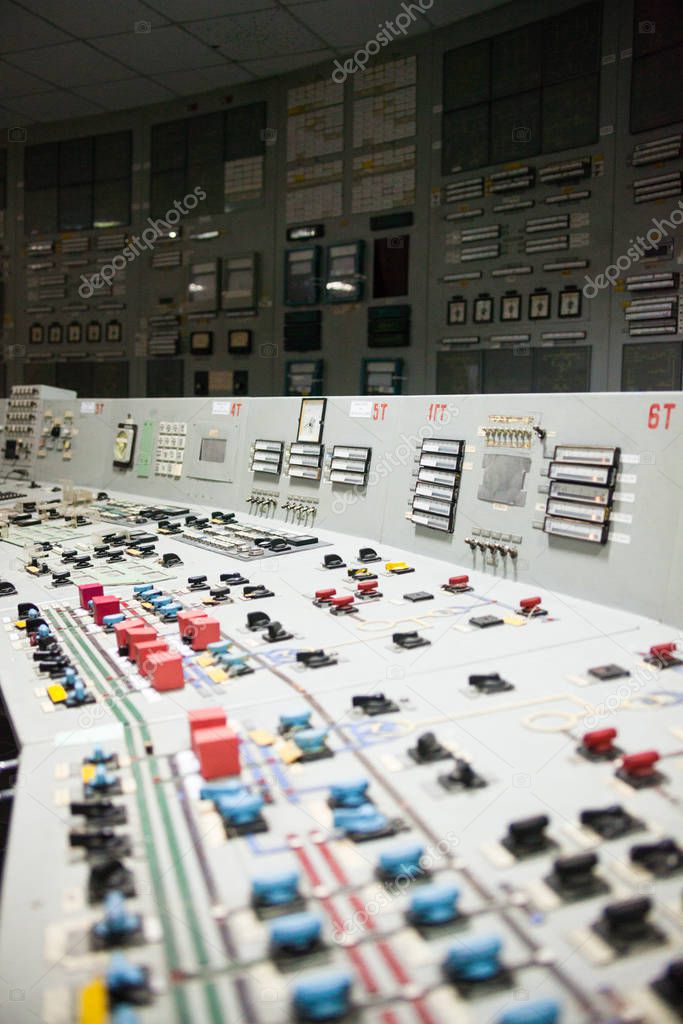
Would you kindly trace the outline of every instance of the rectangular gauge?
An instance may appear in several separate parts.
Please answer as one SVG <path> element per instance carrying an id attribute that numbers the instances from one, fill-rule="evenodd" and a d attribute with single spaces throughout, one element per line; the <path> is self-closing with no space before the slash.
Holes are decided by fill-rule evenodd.
<path id="1" fill-rule="evenodd" d="M 447 517 L 451 516 L 452 510 L 452 504 L 447 501 L 441 501 L 425 498 L 427 497 L 416 496 L 413 501 L 413 509 Z"/>
<path id="2" fill-rule="evenodd" d="M 251 468 L 253 472 L 267 473 L 273 475 L 278 475 L 280 471 L 279 461 L 275 463 L 261 461 L 260 459 L 254 458 Z"/>
<path id="3" fill-rule="evenodd" d="M 544 532 L 551 535 L 576 539 L 593 543 L 605 544 L 608 537 L 608 525 L 595 525 L 567 519 L 556 519 L 546 516 L 544 523 Z"/>
<path id="4" fill-rule="evenodd" d="M 358 473 L 364 476 L 365 463 L 357 461 L 334 457 L 333 468 L 336 470 L 340 470 Z"/>
<path id="5" fill-rule="evenodd" d="M 427 526 L 432 529 L 436 529 L 445 532 L 452 532 L 452 525 L 450 520 L 435 517 L 423 512 L 417 511 L 413 511 L 409 517 L 414 524 Z"/>
<path id="6" fill-rule="evenodd" d="M 554 458 L 555 462 L 581 463 L 604 466 L 613 466 L 618 463 L 620 455 L 620 448 L 614 447 L 575 446 L 558 445 L 555 447 Z"/>
<path id="7" fill-rule="evenodd" d="M 292 454 L 307 454 L 309 455 L 314 454 L 320 457 L 322 446 L 314 442 L 300 442 L 293 442 L 290 449 Z"/>
<path id="8" fill-rule="evenodd" d="M 420 465 L 431 468 L 446 470 L 457 471 L 460 465 L 460 457 L 455 457 L 441 456 L 429 454 L 422 454 L 420 458 Z"/>
<path id="9" fill-rule="evenodd" d="M 421 464 L 417 478 L 421 481 L 426 481 L 430 482 L 450 485 L 454 486 L 459 479 L 458 475 L 455 476 L 451 473 L 439 472 L 433 469 L 426 468 Z"/>
<path id="10" fill-rule="evenodd" d="M 560 480 L 572 482 L 591 483 L 609 487 L 613 485 L 616 477 L 616 467 L 610 466 L 598 466 L 551 462 L 548 476 L 552 480 Z"/>
<path id="11" fill-rule="evenodd" d="M 290 466 L 289 473 L 290 477 L 311 479 L 318 480 L 320 477 L 320 469 L 311 469 L 298 466 Z"/>
<path id="12" fill-rule="evenodd" d="M 220 260 L 212 260 L 206 262 L 192 264 L 189 269 L 188 300 L 191 311 L 203 310 L 212 311 L 217 309 L 218 298 L 217 291 Z"/>
<path id="13" fill-rule="evenodd" d="M 298 466 L 319 467 L 319 457 L 316 455 L 304 455 L 294 454 L 290 456 L 290 466 Z"/>
<path id="14" fill-rule="evenodd" d="M 271 452 L 280 454 L 282 451 L 283 443 L 280 441 L 258 440 L 258 438 L 254 443 L 255 450 L 261 452 Z"/>
<path id="15" fill-rule="evenodd" d="M 606 523 L 609 516 L 609 508 L 592 505 L 586 505 L 571 501 L 565 501 L 552 497 L 547 501 L 546 513 L 555 517 L 570 518 L 600 524 Z"/>
<path id="16" fill-rule="evenodd" d="M 441 486 L 418 481 L 415 490 L 415 494 L 423 497 L 452 502 L 453 498 L 453 493 L 455 482 L 453 487 Z"/>
<path id="17" fill-rule="evenodd" d="M 551 497 L 571 501 L 588 502 L 600 506 L 607 506 L 611 503 L 612 493 L 610 488 L 596 485 L 573 483 L 562 481 L 553 481 L 550 485 L 549 493 Z"/>
<path id="18" fill-rule="evenodd" d="M 463 448 L 463 441 L 454 441 L 431 439 L 424 439 L 422 445 L 422 451 L 425 452 L 461 456 Z"/>
<path id="19" fill-rule="evenodd" d="M 354 447 L 339 445 L 335 445 L 333 449 L 333 458 L 346 458 L 367 461 L 370 449 L 363 447 Z"/>

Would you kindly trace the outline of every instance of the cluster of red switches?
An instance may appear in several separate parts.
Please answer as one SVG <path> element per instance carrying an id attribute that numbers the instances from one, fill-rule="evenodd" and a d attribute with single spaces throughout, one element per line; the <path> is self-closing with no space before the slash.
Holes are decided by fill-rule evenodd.
<path id="1" fill-rule="evenodd" d="M 188 712 L 191 746 L 198 759 L 202 777 L 207 780 L 240 774 L 239 738 L 227 724 L 227 716 L 225 711 L 217 706 Z"/>
<path id="2" fill-rule="evenodd" d="M 105 595 L 103 585 L 99 583 L 79 584 L 79 601 L 81 609 L 91 610 L 96 624 L 101 626 L 105 616 L 118 614 L 120 610 L 120 599 L 111 595 Z"/>

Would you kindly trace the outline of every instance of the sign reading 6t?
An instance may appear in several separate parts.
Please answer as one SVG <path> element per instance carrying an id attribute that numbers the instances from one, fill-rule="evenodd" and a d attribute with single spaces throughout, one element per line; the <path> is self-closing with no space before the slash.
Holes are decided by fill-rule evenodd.
<path id="1" fill-rule="evenodd" d="M 671 421 L 672 413 L 677 407 L 676 403 L 670 402 L 665 403 L 652 403 L 649 408 L 648 419 L 648 429 L 653 430 L 661 429 L 669 430 Z"/>

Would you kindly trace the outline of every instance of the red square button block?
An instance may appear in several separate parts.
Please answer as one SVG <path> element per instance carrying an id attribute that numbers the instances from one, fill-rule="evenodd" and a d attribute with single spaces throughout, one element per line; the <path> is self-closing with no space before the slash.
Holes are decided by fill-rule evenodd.
<path id="1" fill-rule="evenodd" d="M 151 626 L 144 624 L 131 628 L 128 633 L 128 658 L 132 661 L 136 660 L 137 645 L 141 643 L 157 639 L 157 631 Z"/>
<path id="2" fill-rule="evenodd" d="M 131 629 L 145 625 L 144 619 L 137 617 L 130 617 L 119 622 L 114 625 L 114 631 L 116 638 L 117 647 L 120 653 L 125 653 L 128 643 L 128 635 Z"/>
<path id="3" fill-rule="evenodd" d="M 183 663 L 182 655 L 178 652 L 164 651 L 150 654 L 146 660 L 145 666 L 153 688 L 158 691 L 163 691 L 179 689 L 184 686 Z"/>
<path id="4" fill-rule="evenodd" d="M 91 598 L 95 623 L 101 626 L 104 616 L 112 614 L 118 614 L 120 611 L 120 599 L 110 595 L 99 595 Z"/>
<path id="5" fill-rule="evenodd" d="M 194 651 L 204 651 L 210 643 L 218 642 L 220 639 L 220 622 L 216 619 L 207 617 L 205 618 L 197 618 L 193 620 L 190 627 L 191 631 L 191 646 Z"/>
<path id="6" fill-rule="evenodd" d="M 189 635 L 194 620 L 200 618 L 207 618 L 207 611 L 203 609 L 184 609 L 177 613 L 177 619 L 179 630 L 181 637 L 185 637 Z"/>
<path id="7" fill-rule="evenodd" d="M 148 660 L 151 654 L 169 650 L 168 645 L 162 638 L 158 637 L 154 639 L 137 643 L 135 653 L 135 659 L 138 671 L 144 676 L 147 677 L 149 673 L 148 664 Z"/>
<path id="8" fill-rule="evenodd" d="M 209 779 L 240 774 L 239 740 L 236 734 L 227 726 L 201 729 L 197 732 L 195 742 L 195 751 L 199 761 L 201 774 L 204 779 Z"/>
<path id="9" fill-rule="evenodd" d="M 88 583 L 78 585 L 80 608 L 88 610 L 88 602 L 96 596 L 100 596 L 104 594 L 103 585 L 99 583 Z"/>
<path id="10" fill-rule="evenodd" d="M 225 711 L 219 707 L 209 707 L 190 711 L 188 717 L 190 729 L 191 745 L 192 749 L 196 752 L 195 742 L 198 732 L 206 728 L 213 728 L 227 725 L 227 716 Z"/>

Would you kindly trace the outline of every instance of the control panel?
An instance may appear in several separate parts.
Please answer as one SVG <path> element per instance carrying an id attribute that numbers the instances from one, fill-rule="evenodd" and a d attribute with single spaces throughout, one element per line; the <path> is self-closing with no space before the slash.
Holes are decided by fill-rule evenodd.
<path id="1" fill-rule="evenodd" d="M 19 749 L 0 769 L 14 780 L 2 794 L 13 804 L 0 921 L 0 1016 L 10 1024 L 219 1024 L 223 1021 L 388 1024 L 674 1024 L 681 1014 L 683 732 L 676 717 L 683 669 L 680 610 L 683 548 L 677 522 L 681 476 L 680 395 L 620 395 L 334 398 L 313 409 L 295 399 L 211 403 L 197 399 L 52 402 L 53 417 L 68 406 L 80 436 L 65 480 L 60 451 L 46 451 L 37 481 L 13 483 L 0 506 L 0 686 Z M 186 436 L 187 452 L 177 477 L 158 476 L 150 459 L 162 438 Z M 292 476 L 285 467 L 300 446 L 324 448 L 318 477 Z M 113 465 L 112 452 L 122 430 L 135 440 Z M 257 469 L 273 453 L 283 461 L 280 474 Z"/>

